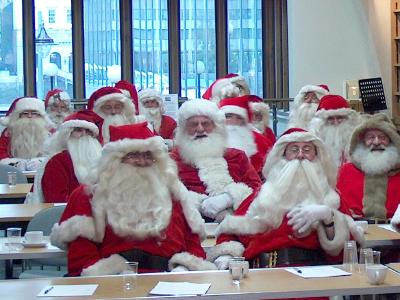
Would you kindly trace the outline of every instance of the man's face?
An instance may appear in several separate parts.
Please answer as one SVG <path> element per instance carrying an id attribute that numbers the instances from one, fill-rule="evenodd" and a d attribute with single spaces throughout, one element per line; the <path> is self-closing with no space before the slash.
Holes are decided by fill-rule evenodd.
<path id="1" fill-rule="evenodd" d="M 130 152 L 125 155 L 120 162 L 124 163 L 129 164 L 136 167 L 148 167 L 152 166 L 155 161 L 152 152 L 150 151 L 140 152 L 136 151 L 134 152 Z"/>
<path id="2" fill-rule="evenodd" d="M 71 138 L 77 138 L 77 139 L 83 136 L 94 136 L 92 132 L 88 129 L 80 127 L 75 127 L 72 131 L 70 135 Z"/>
<path id="3" fill-rule="evenodd" d="M 209 117 L 205 116 L 194 116 L 187 119 L 186 122 L 185 130 L 187 134 L 195 139 L 206 137 L 215 129 L 215 125 L 214 123 Z"/>
<path id="4" fill-rule="evenodd" d="M 68 106 L 67 105 L 64 101 L 60 100 L 55 100 L 50 106 L 50 110 L 51 112 L 55 112 L 59 114 L 68 112 L 69 110 Z"/>
<path id="5" fill-rule="evenodd" d="M 333 116 L 329 116 L 327 119 L 327 124 L 335 126 L 336 125 L 338 125 L 347 120 L 349 118 L 346 116 L 339 115 L 335 115 Z"/>
<path id="6" fill-rule="evenodd" d="M 319 103 L 319 100 L 315 92 L 307 92 L 304 97 L 304 103 Z"/>
<path id="7" fill-rule="evenodd" d="M 41 115 L 38 111 L 32 110 L 26 110 L 22 111 L 19 115 L 19 118 L 40 118 L 41 116 Z"/>
<path id="8" fill-rule="evenodd" d="M 143 106 L 146 108 L 158 108 L 159 106 L 159 104 L 157 100 L 153 99 L 150 99 L 146 101 L 143 104 Z"/>
<path id="9" fill-rule="evenodd" d="M 286 147 L 284 153 L 284 157 L 289 161 L 296 159 L 302 160 L 305 159 L 312 161 L 315 159 L 317 154 L 315 145 L 311 142 L 290 142 Z"/>
<path id="10" fill-rule="evenodd" d="M 231 113 L 227 113 L 225 114 L 226 120 L 225 124 L 226 123 L 228 125 L 245 126 L 247 122 L 246 121 L 243 117 L 237 114 Z"/>
<path id="11" fill-rule="evenodd" d="M 391 143 L 391 141 L 388 135 L 387 135 L 382 131 L 378 129 L 370 129 L 365 132 L 363 139 L 364 145 L 372 151 L 384 151 L 387 146 Z"/>
<path id="12" fill-rule="evenodd" d="M 113 115 L 122 114 L 123 108 L 124 108 L 124 104 L 119 101 L 115 100 L 107 100 L 100 108 L 101 111 L 106 115 Z"/>
<path id="13" fill-rule="evenodd" d="M 253 111 L 253 121 L 256 122 L 261 122 L 262 120 L 262 116 L 261 112 L 255 111 Z"/>

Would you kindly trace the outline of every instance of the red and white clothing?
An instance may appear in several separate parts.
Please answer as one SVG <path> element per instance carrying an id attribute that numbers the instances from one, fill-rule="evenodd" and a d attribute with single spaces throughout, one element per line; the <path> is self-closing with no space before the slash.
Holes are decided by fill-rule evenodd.
<path id="1" fill-rule="evenodd" d="M 177 124 L 175 120 L 171 117 L 166 115 L 162 115 L 160 128 L 158 134 L 159 135 L 163 138 L 166 139 L 173 139 L 174 137 L 174 132 L 177 126 Z"/>
<path id="2" fill-rule="evenodd" d="M 267 155 L 274 143 L 272 141 L 261 134 L 255 131 L 253 131 L 253 135 L 257 148 L 257 152 L 250 157 L 250 160 L 254 168 L 257 172 L 257 173 L 261 174 L 263 166 L 264 166 Z"/>

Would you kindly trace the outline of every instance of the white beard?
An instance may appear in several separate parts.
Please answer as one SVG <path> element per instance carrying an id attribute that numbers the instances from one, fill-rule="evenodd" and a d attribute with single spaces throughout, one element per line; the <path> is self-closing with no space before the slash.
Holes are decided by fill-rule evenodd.
<path id="1" fill-rule="evenodd" d="M 184 162 L 187 163 L 197 165 L 199 161 L 204 160 L 202 159 L 223 157 L 226 147 L 226 136 L 222 130 L 218 130 L 216 127 L 213 132 L 206 137 L 195 139 L 184 132 L 185 131 L 178 128 L 176 135 L 176 145 L 178 146 L 180 155 Z"/>
<path id="2" fill-rule="evenodd" d="M 257 152 L 257 146 L 254 140 L 253 134 L 251 128 L 248 126 L 226 125 L 228 136 L 227 145 L 231 148 L 235 148 L 244 151 L 249 158 Z"/>
<path id="3" fill-rule="evenodd" d="M 161 235 L 163 231 L 169 224 L 172 212 L 172 202 L 170 193 L 167 184 L 167 177 L 166 173 L 162 172 L 156 164 L 151 167 L 141 168 L 119 162 L 120 158 L 117 158 L 100 173 L 98 182 L 95 189 L 92 202 L 95 206 L 95 210 L 100 207 L 105 214 L 105 218 L 116 234 L 121 237 L 127 237 L 142 240 L 146 238 L 157 237 Z"/>
<path id="4" fill-rule="evenodd" d="M 260 121 L 253 121 L 252 124 L 259 132 L 263 134 L 266 126 L 265 126 L 263 121 L 262 120 Z"/>
<path id="5" fill-rule="evenodd" d="M 101 145 L 96 138 L 89 136 L 83 136 L 79 138 L 69 138 L 67 142 L 67 148 L 71 157 L 73 163 L 74 171 L 76 177 L 79 183 L 86 183 L 86 179 L 90 172 L 93 171 L 94 167 L 101 155 L 102 148 Z"/>
<path id="6" fill-rule="evenodd" d="M 299 127 L 304 129 L 308 129 L 308 126 L 311 120 L 317 111 L 318 105 L 317 103 L 302 103 L 293 113 L 290 123 L 292 124 L 291 127 Z"/>
<path id="7" fill-rule="evenodd" d="M 144 113 L 146 119 L 153 127 L 158 134 L 161 126 L 161 121 L 162 117 L 161 113 L 160 108 L 156 107 L 158 108 L 144 108 L 142 109 Z"/>
<path id="8" fill-rule="evenodd" d="M 70 113 L 65 113 L 63 112 L 61 113 L 50 111 L 46 113 L 48 115 L 50 119 L 54 124 L 57 128 L 61 125 L 64 120 L 69 114 Z"/>
<path id="9" fill-rule="evenodd" d="M 392 144 L 386 147 L 384 151 L 372 151 L 363 144 L 359 143 L 356 147 L 352 155 L 352 159 L 359 165 L 362 171 L 369 175 L 377 175 L 384 174 L 395 168 L 400 162 L 400 157 L 399 150 Z"/>
<path id="10" fill-rule="evenodd" d="M 102 134 L 104 143 L 106 143 L 110 141 L 109 128 L 110 125 L 114 125 L 114 126 L 130 124 L 131 123 L 125 115 L 121 114 L 115 114 L 117 115 L 112 115 L 108 116 L 105 118 L 104 119 L 102 127 Z"/>
<path id="11" fill-rule="evenodd" d="M 41 118 L 20 118 L 15 120 L 10 124 L 9 128 L 11 136 L 10 135 L 11 155 L 14 157 L 28 159 L 38 157 L 43 155 L 43 146 L 46 139 L 49 135 L 49 132 L 46 126 L 47 125 L 45 119 Z"/>

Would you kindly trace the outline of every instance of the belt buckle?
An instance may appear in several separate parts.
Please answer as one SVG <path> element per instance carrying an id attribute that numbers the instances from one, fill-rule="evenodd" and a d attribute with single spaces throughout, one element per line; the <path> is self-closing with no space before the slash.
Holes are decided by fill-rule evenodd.
<path id="1" fill-rule="evenodd" d="M 271 268 L 275 268 L 277 263 L 278 257 L 278 252 L 276 251 L 271 251 L 273 252 L 269 252 L 268 259 L 269 260 L 268 263 L 268 267 Z"/>

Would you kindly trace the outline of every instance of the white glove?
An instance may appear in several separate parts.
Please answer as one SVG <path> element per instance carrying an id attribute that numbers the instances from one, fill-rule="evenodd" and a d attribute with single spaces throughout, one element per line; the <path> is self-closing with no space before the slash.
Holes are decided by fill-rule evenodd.
<path id="1" fill-rule="evenodd" d="M 234 256 L 230 255 L 222 255 L 215 259 L 214 263 L 220 271 L 221 270 L 225 270 L 229 268 L 229 262 L 232 258 Z"/>
<path id="2" fill-rule="evenodd" d="M 44 159 L 41 157 L 37 157 L 39 158 L 33 158 L 27 161 L 26 166 L 26 170 L 29 171 L 36 171 L 39 167 Z"/>
<path id="3" fill-rule="evenodd" d="M 185 272 L 190 270 L 184 266 L 180 265 L 179 265 L 175 267 L 170 271 L 173 272 Z"/>
<path id="4" fill-rule="evenodd" d="M 226 209 L 218 213 L 215 218 L 214 222 L 221 223 L 227 215 L 232 215 L 233 213 L 233 209 L 229 208 L 227 209 Z"/>
<path id="5" fill-rule="evenodd" d="M 27 161 L 29 161 L 25 159 L 21 159 L 21 160 L 17 162 L 14 166 L 21 170 L 22 171 L 26 171 L 27 169 Z"/>
<path id="6" fill-rule="evenodd" d="M 400 231 L 400 204 L 399 204 L 391 220 L 391 226 L 398 231 Z"/>
<path id="7" fill-rule="evenodd" d="M 218 195 L 209 197 L 203 200 L 201 204 L 200 209 L 201 214 L 205 216 L 210 218 L 215 219 L 218 213 L 228 208 L 233 206 L 233 200 L 231 196 L 227 193 L 223 193 Z"/>
<path id="8" fill-rule="evenodd" d="M 305 232 L 310 229 L 313 223 L 319 221 L 324 221 L 327 223 L 331 221 L 333 214 L 332 209 L 325 205 L 318 205 L 310 204 L 312 205 L 297 206 L 292 209 L 287 215 L 289 220 L 287 225 L 292 225 L 293 230 L 297 231 L 301 233 Z"/>

